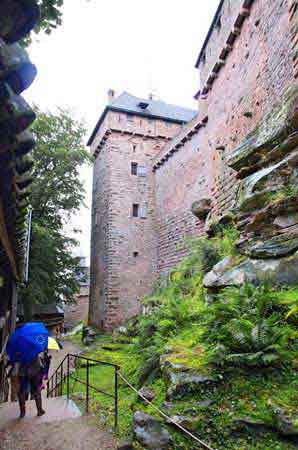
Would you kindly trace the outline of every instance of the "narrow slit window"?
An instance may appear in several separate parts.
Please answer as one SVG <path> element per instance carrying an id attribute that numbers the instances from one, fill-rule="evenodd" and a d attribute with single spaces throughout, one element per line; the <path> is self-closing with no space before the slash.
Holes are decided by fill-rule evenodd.
<path id="1" fill-rule="evenodd" d="M 134 162 L 132 163 L 131 164 L 131 174 L 133 175 L 137 175 L 138 173 L 138 164 Z"/>
<path id="2" fill-rule="evenodd" d="M 133 217 L 139 217 L 139 204 L 133 204 L 132 213 Z"/>

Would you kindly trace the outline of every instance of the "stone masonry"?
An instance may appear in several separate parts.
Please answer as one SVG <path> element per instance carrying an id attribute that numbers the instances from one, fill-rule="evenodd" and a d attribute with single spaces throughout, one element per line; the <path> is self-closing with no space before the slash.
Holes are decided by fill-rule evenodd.
<path id="1" fill-rule="evenodd" d="M 140 312 L 139 299 L 150 292 L 157 277 L 166 273 L 186 255 L 185 237 L 199 235 L 209 230 L 212 223 L 224 220 L 226 216 L 235 206 L 239 183 L 238 179 L 242 177 L 228 161 L 232 154 L 263 121 L 267 114 L 281 102 L 289 88 L 297 86 L 298 66 L 298 5 L 296 0 L 221 0 L 216 14 L 205 42 L 197 60 L 196 66 L 200 73 L 200 88 L 196 96 L 198 103 L 198 112 L 193 115 L 189 112 L 188 120 L 169 121 L 164 117 L 144 117 L 140 114 L 106 110 L 103 120 L 99 122 L 90 139 L 91 151 L 96 157 L 94 166 L 92 222 L 91 288 L 89 317 L 90 322 L 106 330 L 110 330 L 125 319 Z M 132 176 L 130 172 L 131 161 L 146 167 L 146 176 Z M 191 210 L 194 203 L 208 205 L 206 213 L 195 217 Z M 139 204 L 145 217 L 131 218 L 132 204 Z"/>

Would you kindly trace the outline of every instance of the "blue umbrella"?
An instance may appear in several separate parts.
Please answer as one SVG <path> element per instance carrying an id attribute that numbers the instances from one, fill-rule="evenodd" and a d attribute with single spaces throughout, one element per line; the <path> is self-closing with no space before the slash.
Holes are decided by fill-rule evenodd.
<path id="1" fill-rule="evenodd" d="M 46 350 L 48 346 L 48 341 L 49 333 L 45 326 L 41 323 L 26 323 L 26 324 L 17 329 L 10 337 L 7 346 L 6 350 L 10 360 L 12 362 L 30 363 L 32 361 L 36 358 L 38 354 Z"/>

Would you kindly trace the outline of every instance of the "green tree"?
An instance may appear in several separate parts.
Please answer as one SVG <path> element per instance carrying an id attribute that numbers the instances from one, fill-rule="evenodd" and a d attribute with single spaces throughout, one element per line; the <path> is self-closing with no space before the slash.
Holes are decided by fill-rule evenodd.
<path id="1" fill-rule="evenodd" d="M 37 25 L 35 27 L 33 32 L 38 33 L 43 30 L 46 34 L 50 34 L 54 30 L 62 24 L 62 8 L 65 0 L 37 0 L 37 4 L 39 5 L 40 9 L 40 19 Z M 30 35 L 24 39 L 23 43 L 25 46 L 31 44 L 31 39 Z"/>
<path id="2" fill-rule="evenodd" d="M 29 284 L 21 293 L 25 309 L 26 318 L 30 319 L 33 303 L 54 303 L 63 297 L 67 301 L 73 301 L 78 287 L 76 276 L 78 272 L 78 259 L 73 256 L 73 249 L 77 242 L 73 237 L 77 231 L 70 229 L 69 225 L 72 215 L 78 211 L 84 200 L 85 192 L 79 174 L 80 167 L 91 161 L 89 154 L 85 149 L 83 143 L 85 132 L 83 124 L 73 119 L 68 111 L 59 109 L 57 114 L 44 113 L 37 110 L 37 118 L 32 127 L 32 131 L 36 139 L 37 144 L 33 152 L 34 167 L 30 201 L 33 209 L 32 238 L 31 246 Z"/>
<path id="3" fill-rule="evenodd" d="M 35 30 L 37 32 L 43 29 L 49 35 L 52 31 L 52 30 L 56 28 L 62 24 L 62 14 L 61 9 L 65 0 L 38 0 L 38 4 L 40 8 L 41 14 L 41 18 L 38 25 Z"/>

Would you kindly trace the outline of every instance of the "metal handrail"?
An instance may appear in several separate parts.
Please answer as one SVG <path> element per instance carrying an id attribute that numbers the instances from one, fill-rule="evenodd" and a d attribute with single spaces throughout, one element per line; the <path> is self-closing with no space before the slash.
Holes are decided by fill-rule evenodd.
<path id="1" fill-rule="evenodd" d="M 67 382 L 67 398 L 70 399 L 70 389 L 69 380 L 70 378 L 86 386 L 86 412 L 89 413 L 89 390 L 92 389 L 100 393 L 108 396 L 114 399 L 114 425 L 116 432 L 118 428 L 118 398 L 119 378 L 134 392 L 144 401 L 159 413 L 169 423 L 171 423 L 195 441 L 196 445 L 207 450 L 215 450 L 180 424 L 178 423 L 166 414 L 150 401 L 126 379 L 120 371 L 120 367 L 112 363 L 93 359 L 68 353 L 49 379 L 47 385 L 47 397 L 53 397 L 52 392 L 57 396 L 62 396 L 63 392 L 63 384 Z M 98 365 L 103 365 L 112 367 L 114 370 L 114 394 L 107 393 L 90 384 L 89 375 L 90 367 L 94 367 Z M 71 375 L 70 366 L 70 358 L 86 361 L 86 373 L 86 381 L 81 380 Z M 65 374 L 63 367 L 66 360 L 67 362 L 67 369 Z M 91 361 L 93 364 L 89 365 Z"/>
<path id="2" fill-rule="evenodd" d="M 70 399 L 70 378 L 86 386 L 86 413 L 90 412 L 89 411 L 90 388 L 97 392 L 110 397 L 114 399 L 114 426 L 116 431 L 118 427 L 118 375 L 120 368 L 118 365 L 104 361 L 89 358 L 73 354 L 67 354 L 47 382 L 47 397 L 63 396 L 63 387 L 66 382 L 66 389 L 67 399 Z M 112 394 L 99 389 L 91 384 L 90 383 L 90 368 L 101 365 L 108 366 L 114 369 L 114 393 Z M 70 365 L 72 357 L 74 361 L 79 360 L 86 361 L 86 366 L 81 367 L 86 369 L 86 381 L 81 380 L 73 376 Z M 65 370 L 65 362 L 67 366 Z"/>

